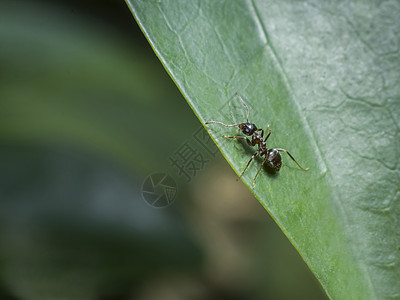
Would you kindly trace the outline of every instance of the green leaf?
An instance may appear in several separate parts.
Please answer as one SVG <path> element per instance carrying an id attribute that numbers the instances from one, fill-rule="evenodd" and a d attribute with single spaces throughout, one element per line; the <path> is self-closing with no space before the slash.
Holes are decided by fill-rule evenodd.
<path id="1" fill-rule="evenodd" d="M 234 95 L 237 91 L 251 108 L 249 120 L 264 128 L 270 123 L 272 131 L 268 146 L 287 148 L 303 166 L 311 168 L 308 172 L 302 172 L 284 153 L 282 170 L 274 176 L 263 170 L 257 178 L 254 194 L 273 217 L 302 256 L 331 298 L 338 299 L 379 299 L 400 297 L 400 192 L 399 185 L 400 69 L 400 9 L 398 1 L 389 1 L 379 4 L 368 1 L 349 2 L 293 1 L 226 1 L 126 0 L 129 6 L 156 53 L 202 123 L 212 120 L 228 123 L 245 121 L 236 117 L 244 113 Z M 241 173 L 254 150 L 234 140 L 225 140 L 222 135 L 236 135 L 238 130 L 213 124 L 206 127 L 235 171 Z M 249 168 L 243 177 L 245 184 L 252 188 L 252 181 L 262 161 L 258 158 Z"/>

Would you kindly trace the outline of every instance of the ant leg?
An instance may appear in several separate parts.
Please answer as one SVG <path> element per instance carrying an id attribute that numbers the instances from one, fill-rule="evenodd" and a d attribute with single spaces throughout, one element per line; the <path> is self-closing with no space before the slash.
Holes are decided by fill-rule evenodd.
<path id="1" fill-rule="evenodd" d="M 230 137 L 226 136 L 222 136 L 225 138 L 229 138 L 236 139 L 246 140 L 249 146 L 253 146 L 256 145 L 252 143 L 247 137 L 237 136 Z"/>
<path id="2" fill-rule="evenodd" d="M 249 109 L 248 107 L 244 102 L 241 97 L 238 93 L 237 91 L 236 93 L 235 93 L 237 97 L 238 97 L 241 102 L 245 107 L 247 111 L 247 123 L 248 121 L 249 113 Z"/>
<path id="3" fill-rule="evenodd" d="M 269 131 L 269 132 L 265 139 L 264 140 L 265 143 L 269 137 L 270 136 L 272 132 L 269 128 L 269 125 L 268 125 L 266 130 Z"/>
<path id="4" fill-rule="evenodd" d="M 255 182 L 256 178 L 263 167 L 264 164 L 267 159 L 267 156 L 264 157 L 266 158 L 264 158 L 260 168 L 259 169 L 253 180 L 253 188 L 255 188 Z"/>
<path id="5" fill-rule="evenodd" d="M 257 129 L 257 131 L 261 131 L 261 137 L 265 136 L 264 135 L 264 131 L 262 128 L 258 128 L 260 129 Z M 269 130 L 269 126 L 270 127 L 268 123 L 266 130 L 265 131 L 270 131 L 271 133 L 271 130 Z"/>
<path id="6" fill-rule="evenodd" d="M 310 169 L 308 168 L 304 169 L 304 168 L 299 165 L 299 164 L 295 159 L 287 150 L 279 148 L 275 149 L 281 152 L 286 152 L 289 156 L 299 167 L 301 169 L 304 171 L 306 171 Z"/>
<path id="7" fill-rule="evenodd" d="M 207 124 L 214 124 L 214 123 L 222 125 L 226 127 L 233 127 L 241 125 L 241 123 L 229 125 L 227 125 L 221 122 L 215 121 L 208 121 L 204 123 Z"/>
<path id="8" fill-rule="evenodd" d="M 244 174 L 251 162 L 258 153 L 259 152 L 255 152 L 250 159 L 247 164 L 244 170 L 239 177 L 240 178 L 241 178 L 243 174 Z"/>
<path id="9" fill-rule="evenodd" d="M 261 138 L 263 138 L 264 134 L 264 130 L 260 128 L 261 129 L 257 129 L 257 131 L 261 131 Z"/>

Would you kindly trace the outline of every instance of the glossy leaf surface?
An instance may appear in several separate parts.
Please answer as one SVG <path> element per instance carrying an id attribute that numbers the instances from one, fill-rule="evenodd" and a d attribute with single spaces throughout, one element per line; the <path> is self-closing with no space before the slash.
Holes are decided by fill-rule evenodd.
<path id="1" fill-rule="evenodd" d="M 284 154 L 281 172 L 274 176 L 263 170 L 258 177 L 254 194 L 273 217 L 300 253 L 332 299 L 379 299 L 400 297 L 400 201 L 399 178 L 400 62 L 400 9 L 398 1 L 387 1 L 377 6 L 369 1 L 324 3 L 319 1 L 302 2 L 284 1 L 155 1 L 127 0 L 129 6 L 156 53 L 202 123 L 209 120 L 217 120 L 226 123 L 243 122 L 245 115 L 234 94 L 238 91 L 250 107 L 250 121 L 264 128 L 270 123 L 272 131 L 268 146 L 288 149 L 299 162 L 311 171 L 303 172 Z M 237 135 L 237 129 L 210 124 L 207 128 L 228 161 L 237 173 L 241 173 L 254 150 L 243 143 L 224 139 L 221 135 Z M 262 162 L 258 158 L 243 176 L 243 180 L 251 189 L 253 178 Z"/>

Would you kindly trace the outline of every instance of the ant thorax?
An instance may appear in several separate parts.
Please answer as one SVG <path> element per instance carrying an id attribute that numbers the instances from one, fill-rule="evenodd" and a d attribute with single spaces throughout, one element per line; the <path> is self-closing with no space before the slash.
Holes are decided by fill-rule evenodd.
<path id="1" fill-rule="evenodd" d="M 259 140 L 261 141 L 258 144 L 258 150 L 261 150 L 262 153 L 260 153 L 261 155 L 265 154 L 268 149 L 267 150 L 266 142 L 262 141 L 264 140 Z"/>
<path id="2" fill-rule="evenodd" d="M 263 143 L 265 144 L 262 139 L 263 138 L 260 134 L 256 133 L 253 133 L 252 138 L 253 145 L 254 144 L 258 144 L 259 146 L 262 142 Z"/>

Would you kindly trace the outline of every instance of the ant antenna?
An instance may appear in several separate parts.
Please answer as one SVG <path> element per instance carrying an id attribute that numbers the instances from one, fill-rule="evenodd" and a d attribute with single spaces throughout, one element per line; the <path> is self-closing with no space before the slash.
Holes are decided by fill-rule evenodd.
<path id="1" fill-rule="evenodd" d="M 204 123 L 207 124 L 212 124 L 214 123 L 222 125 L 226 127 L 233 127 L 241 125 L 240 123 L 238 124 L 227 125 L 221 122 L 215 121 L 208 121 Z"/>
<path id="2" fill-rule="evenodd" d="M 236 93 L 235 93 L 237 97 L 238 97 L 241 102 L 245 107 L 247 111 L 247 119 L 246 119 L 248 123 L 249 112 L 249 108 L 248 107 L 244 102 L 241 97 L 238 93 L 237 91 Z"/>

